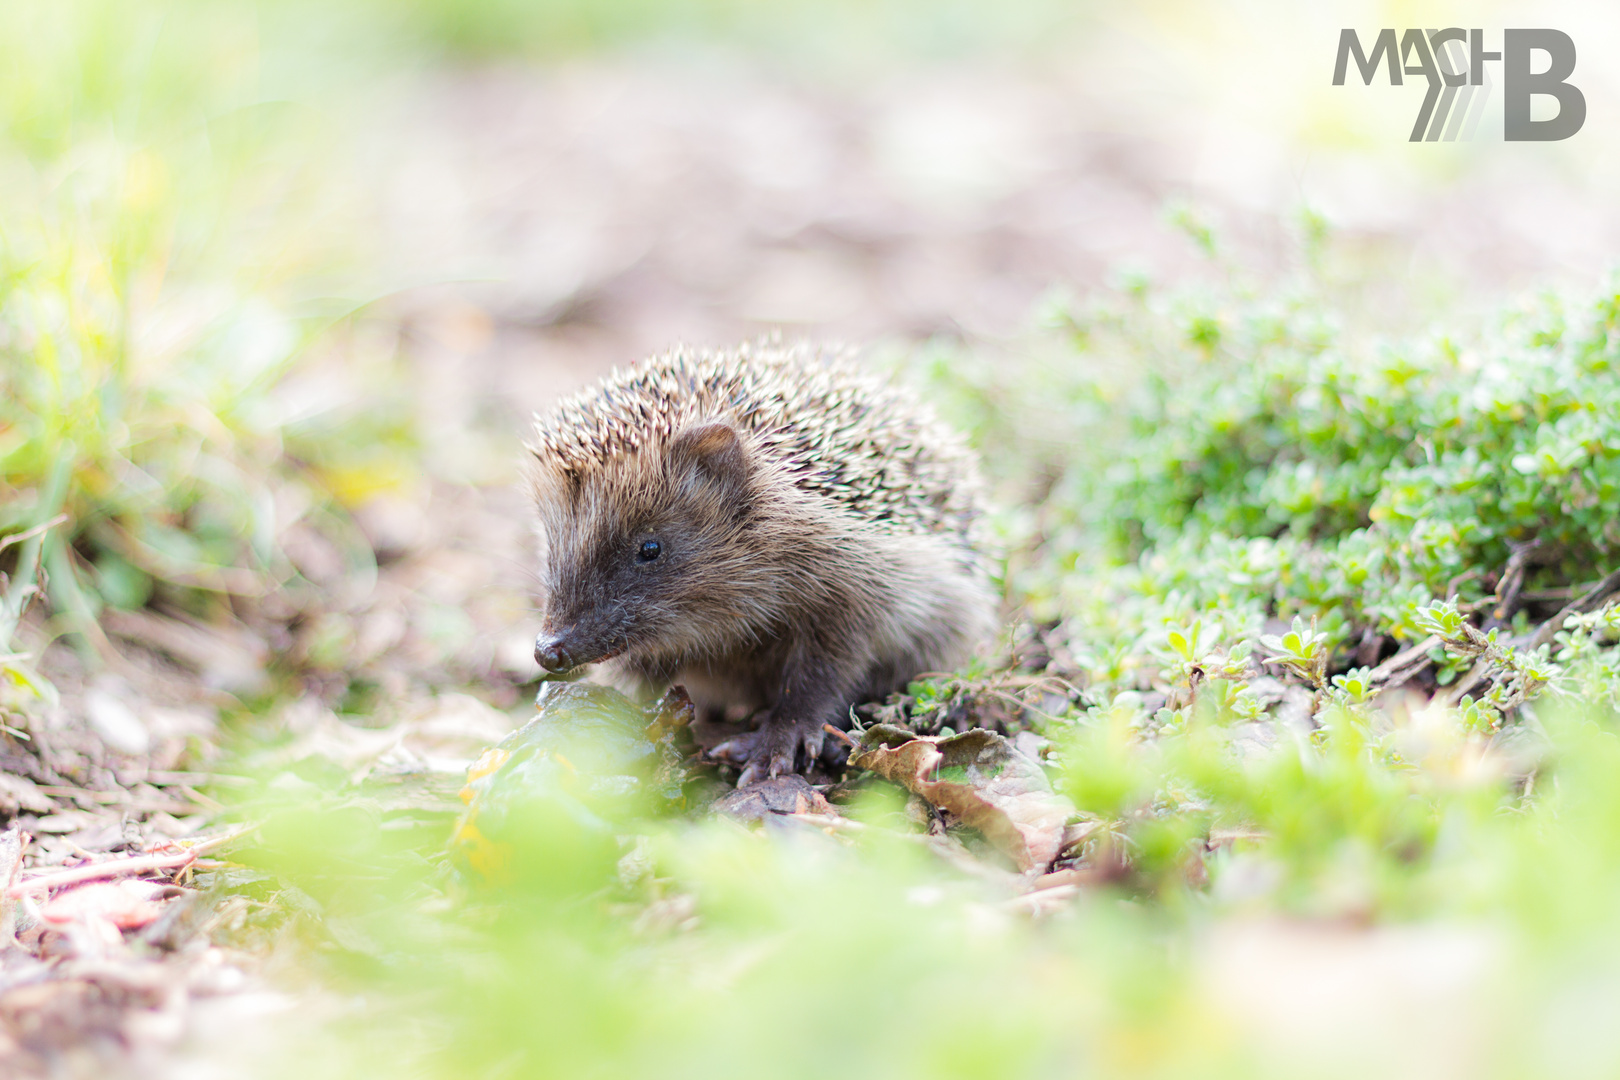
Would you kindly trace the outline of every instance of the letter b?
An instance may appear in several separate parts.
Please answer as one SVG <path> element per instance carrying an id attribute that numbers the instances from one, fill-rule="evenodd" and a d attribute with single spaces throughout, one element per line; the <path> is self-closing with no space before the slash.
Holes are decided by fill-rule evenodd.
<path id="1" fill-rule="evenodd" d="M 1504 138 L 1508 141 L 1555 141 L 1569 138 L 1581 129 L 1586 115 L 1586 99 L 1579 89 L 1565 81 L 1573 71 L 1576 61 L 1576 51 L 1572 39 L 1565 33 L 1552 29 L 1507 29 L 1504 33 Z M 1549 95 L 1557 99 L 1560 109 L 1555 117 L 1542 121 L 1531 120 L 1531 97 L 1537 94 Z M 1532 50 L 1544 50 L 1551 58 L 1550 69 L 1541 73 L 1531 73 Z"/>

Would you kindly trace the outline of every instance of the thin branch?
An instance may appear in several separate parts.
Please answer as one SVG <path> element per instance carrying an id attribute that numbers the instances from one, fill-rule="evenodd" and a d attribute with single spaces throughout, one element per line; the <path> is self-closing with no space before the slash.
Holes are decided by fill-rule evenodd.
<path id="1" fill-rule="evenodd" d="M 63 513 L 49 520 L 24 531 L 0 538 L 0 552 L 15 544 L 24 542 L 37 536 L 42 535 L 50 529 L 69 520 L 69 514 Z"/>
<path id="2" fill-rule="evenodd" d="M 1440 696 L 1444 704 L 1454 707 L 1460 704 L 1462 697 L 1471 693 L 1477 686 L 1486 681 L 1492 668 L 1496 665 L 1492 658 L 1482 654 L 1463 677 L 1444 690 Z"/>
<path id="3" fill-rule="evenodd" d="M 1399 687 L 1421 672 L 1433 662 L 1428 655 L 1431 650 L 1442 643 L 1439 637 L 1431 636 L 1386 660 L 1368 673 L 1368 684 L 1381 690 Z"/>
<path id="4" fill-rule="evenodd" d="M 1526 542 L 1514 544 L 1493 598 L 1494 604 L 1491 614 L 1491 618 L 1501 623 L 1507 623 L 1519 608 L 1530 556 L 1542 546 L 1543 541 L 1539 537 Z"/>
<path id="5" fill-rule="evenodd" d="M 190 864 L 202 855 L 240 837 L 251 830 L 252 826 L 236 832 L 202 841 L 172 855 L 149 855 L 115 859 L 54 872 L 49 872 L 20 881 L 6 889 L 3 895 L 14 898 L 33 893 L 80 884 L 85 882 L 158 870 L 182 868 Z"/>
<path id="6" fill-rule="evenodd" d="M 796 812 L 783 816 L 820 828 L 853 833 L 862 833 L 870 831 L 871 826 L 837 815 L 816 814 L 805 812 Z"/>
<path id="7" fill-rule="evenodd" d="M 1004 900 L 998 905 L 1001 909 L 1037 915 L 1049 914 L 1080 894 L 1081 886 L 1077 884 L 1060 884 Z"/>
<path id="8" fill-rule="evenodd" d="M 1562 629 L 1565 621 L 1569 617 L 1589 613 L 1600 607 L 1610 594 L 1620 591 L 1620 570 L 1615 570 L 1607 575 L 1592 588 L 1577 599 L 1568 604 L 1550 619 L 1543 623 L 1529 640 L 1525 647 L 1531 651 L 1551 641 L 1558 630 Z"/>
<path id="9" fill-rule="evenodd" d="M 1556 601 L 1567 602 L 1585 591 L 1584 587 L 1577 585 L 1540 590 L 1528 591 L 1521 592 L 1521 600 L 1525 605 L 1550 603 Z"/>
<path id="10" fill-rule="evenodd" d="M 1022 700 L 1015 695 L 989 686 L 985 691 L 1020 710 L 1031 713 L 1045 720 L 1057 723 L 1062 723 L 1064 719 L 1052 715 Z"/>

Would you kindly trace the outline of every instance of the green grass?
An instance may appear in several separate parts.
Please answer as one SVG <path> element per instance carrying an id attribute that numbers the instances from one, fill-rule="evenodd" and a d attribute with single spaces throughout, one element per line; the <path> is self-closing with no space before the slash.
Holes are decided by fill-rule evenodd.
<path id="1" fill-rule="evenodd" d="M 156 598 L 205 616 L 233 612 L 293 576 L 276 547 L 276 491 L 300 485 L 317 508 L 331 499 L 319 475 L 293 454 L 298 436 L 269 394 L 311 340 L 357 301 L 323 299 L 356 250 L 354 235 L 332 225 L 330 130 L 322 114 L 286 101 L 287 82 L 264 72 L 285 47 L 264 39 L 260 12 L 246 4 L 70 2 L 8 5 L 0 15 L 0 172 L 6 177 L 7 201 L 0 219 L 0 533 L 15 535 L 63 519 L 0 557 L 9 579 L 0 644 L 3 653 L 39 572 L 49 581 L 47 639 L 70 632 L 92 658 L 101 639 L 94 620 L 104 606 L 140 607 Z M 4 662 L 20 705 L 41 685 L 22 657 Z M 312 448 L 339 454 L 330 434 Z"/>
<path id="2" fill-rule="evenodd" d="M 445 57 L 484 59 L 524 56 L 553 59 L 606 49 L 680 47 L 741 49 L 814 70 L 891 67 L 898 59 L 929 61 L 981 56 L 990 51 L 1026 53 L 1055 48 L 1089 13 L 1088 7 L 1043 0 L 1023 0 L 991 6 L 957 0 L 928 3 L 917 0 L 766 0 L 537 0 L 405 0 L 395 3 L 361 2 L 351 12 L 374 32 L 390 36 L 396 48 L 419 49 Z"/>

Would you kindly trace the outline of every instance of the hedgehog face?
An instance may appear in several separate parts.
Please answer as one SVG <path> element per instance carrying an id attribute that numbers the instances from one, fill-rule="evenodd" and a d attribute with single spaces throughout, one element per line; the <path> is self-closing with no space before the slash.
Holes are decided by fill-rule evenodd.
<path id="1" fill-rule="evenodd" d="M 662 447 L 573 468 L 547 461 L 534 487 L 542 524 L 545 617 L 534 655 L 547 671 L 559 671 L 628 654 L 643 659 L 674 657 L 709 646 L 717 628 L 696 613 L 713 611 L 715 598 L 734 586 L 747 500 L 749 463 L 736 429 L 722 421 L 710 421 L 687 427 Z"/>

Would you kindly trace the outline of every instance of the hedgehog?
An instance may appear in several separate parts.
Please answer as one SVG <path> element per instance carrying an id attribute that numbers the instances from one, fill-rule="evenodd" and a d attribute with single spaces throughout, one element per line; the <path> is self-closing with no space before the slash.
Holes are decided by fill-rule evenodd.
<path id="1" fill-rule="evenodd" d="M 758 727 L 715 746 L 712 756 L 741 768 L 738 786 L 806 769 L 823 757 L 835 765 L 841 744 L 826 741 L 829 728 L 848 730 L 853 704 L 887 696 L 924 672 L 948 670 L 966 660 L 993 630 L 994 602 L 981 537 L 983 509 L 976 459 L 965 443 L 914 396 L 870 376 L 845 352 L 767 342 L 725 351 L 674 350 L 610 375 L 537 419 L 526 472 L 538 514 L 543 622 L 534 657 L 550 673 L 596 664 L 593 674 L 631 690 L 680 684 L 708 718 L 758 718 Z"/>

